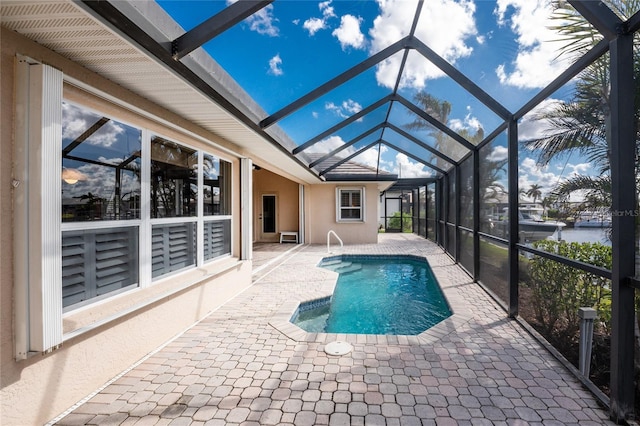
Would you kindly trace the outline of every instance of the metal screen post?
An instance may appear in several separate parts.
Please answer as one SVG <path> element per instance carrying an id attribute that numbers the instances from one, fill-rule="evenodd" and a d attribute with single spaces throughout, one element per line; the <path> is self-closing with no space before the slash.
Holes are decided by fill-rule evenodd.
<path id="1" fill-rule="evenodd" d="M 480 225 L 480 173 L 479 169 L 480 157 L 480 153 L 479 149 L 475 149 L 472 156 L 473 166 L 473 255 L 473 277 L 475 282 L 479 281 L 480 265 L 480 239 L 479 235 Z"/>
<path id="2" fill-rule="evenodd" d="M 518 315 L 519 289 L 519 252 L 517 247 L 519 235 L 518 210 L 519 206 L 518 171 L 518 128 L 516 119 L 512 119 L 509 123 L 508 128 L 508 201 L 509 206 L 508 213 L 508 225 L 509 233 L 508 254 L 509 258 L 508 293 L 508 313 L 510 317 L 514 317 Z"/>
<path id="3" fill-rule="evenodd" d="M 610 152 L 612 199 L 612 276 L 611 287 L 612 291 L 611 360 L 611 417 L 616 421 L 623 421 L 633 416 L 634 410 L 634 325 L 635 311 L 634 302 L 635 290 L 627 284 L 627 278 L 635 276 L 635 229 L 636 201 L 635 182 L 636 134 L 634 114 L 634 97 L 629 95 L 629 89 L 635 87 L 633 72 L 634 67 L 633 34 L 625 34 L 610 42 L 610 77 L 611 82 L 610 111 L 610 121 L 608 125 L 608 136 Z"/>
<path id="4" fill-rule="evenodd" d="M 578 314 L 580 318 L 580 328 L 579 351 L 579 369 L 581 374 L 587 378 L 589 377 L 593 339 L 594 321 L 597 316 L 596 309 L 583 307 L 578 309 Z"/>

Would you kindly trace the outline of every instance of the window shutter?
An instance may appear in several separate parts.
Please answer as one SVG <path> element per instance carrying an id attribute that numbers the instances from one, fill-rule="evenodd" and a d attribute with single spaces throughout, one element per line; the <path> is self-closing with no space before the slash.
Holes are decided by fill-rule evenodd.
<path id="1" fill-rule="evenodd" d="M 13 179 L 20 184 L 13 191 L 14 211 L 14 316 L 15 359 L 26 359 L 30 352 L 48 352 L 62 343 L 62 302 L 60 277 L 61 263 L 60 239 L 61 219 L 61 181 L 60 177 L 62 134 L 61 128 L 62 110 L 63 73 L 49 66 L 35 63 L 32 59 L 19 56 L 16 66 L 15 98 L 16 110 L 14 169 Z"/>
<path id="2" fill-rule="evenodd" d="M 178 223 L 176 224 L 159 225 L 153 226 L 152 233 L 152 275 L 154 278 L 195 264 L 195 223 Z"/>
<path id="3" fill-rule="evenodd" d="M 62 252 L 63 271 L 62 276 L 63 306 L 67 306 L 122 289 L 138 283 L 138 265 L 137 260 L 138 248 L 137 227 L 96 230 L 71 231 L 63 233 Z"/>
<path id="4" fill-rule="evenodd" d="M 230 254 L 231 244 L 230 232 L 231 224 L 230 218 L 225 220 L 213 221 L 208 221 L 204 223 L 204 259 L 209 260 L 226 254 Z"/>

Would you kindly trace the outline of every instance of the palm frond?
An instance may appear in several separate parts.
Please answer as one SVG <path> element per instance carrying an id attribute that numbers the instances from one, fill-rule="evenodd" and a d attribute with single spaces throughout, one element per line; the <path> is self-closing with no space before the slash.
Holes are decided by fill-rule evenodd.
<path id="1" fill-rule="evenodd" d="M 560 200 L 567 200 L 570 195 L 579 191 L 584 195 L 585 203 L 594 208 L 607 207 L 611 207 L 611 179 L 609 175 L 602 175 L 597 177 L 589 176 L 574 176 L 558 184 L 551 192 L 552 196 L 556 197 Z"/>

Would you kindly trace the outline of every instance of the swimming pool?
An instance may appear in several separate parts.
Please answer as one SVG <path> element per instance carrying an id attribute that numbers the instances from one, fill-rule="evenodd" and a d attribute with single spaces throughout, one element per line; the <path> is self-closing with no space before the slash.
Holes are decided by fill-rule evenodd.
<path id="1" fill-rule="evenodd" d="M 307 332 L 404 335 L 417 335 L 452 315 L 450 308 L 426 260 L 416 256 L 367 256 L 344 255 L 322 259 L 319 265 L 340 273 L 333 295 L 301 304 L 290 321 Z"/>

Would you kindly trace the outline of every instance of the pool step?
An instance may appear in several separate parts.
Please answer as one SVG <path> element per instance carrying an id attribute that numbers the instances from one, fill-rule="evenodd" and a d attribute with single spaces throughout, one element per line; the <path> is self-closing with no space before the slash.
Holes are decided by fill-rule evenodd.
<path id="1" fill-rule="evenodd" d="M 333 260 L 323 261 L 321 264 L 322 267 L 327 267 L 337 265 L 339 265 L 344 262 L 343 261 L 339 259 L 335 259 Z"/>
<path id="2" fill-rule="evenodd" d="M 362 265 L 360 264 L 351 264 L 349 261 L 345 263 L 349 263 L 349 265 L 343 265 L 337 268 L 333 269 L 335 272 L 339 273 L 343 273 L 354 272 L 362 269 Z"/>
<path id="3" fill-rule="evenodd" d="M 343 273 L 356 271 L 361 269 L 361 264 L 354 264 L 348 261 L 334 260 L 336 261 L 330 261 L 323 264 L 322 263 L 322 267 L 333 271 L 339 273 Z"/>

